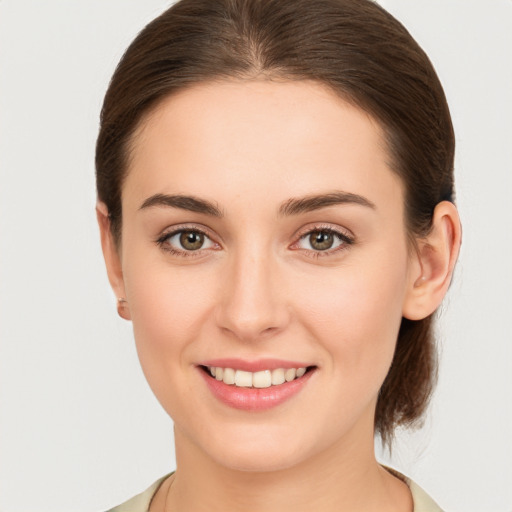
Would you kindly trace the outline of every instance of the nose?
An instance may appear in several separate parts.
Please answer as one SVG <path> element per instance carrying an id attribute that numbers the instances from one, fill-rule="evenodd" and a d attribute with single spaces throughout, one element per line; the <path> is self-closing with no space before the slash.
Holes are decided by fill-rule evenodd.
<path id="1" fill-rule="evenodd" d="M 267 339 L 282 331 L 288 324 L 290 317 L 290 311 L 278 265 L 275 257 L 256 248 L 247 248 L 232 257 L 227 267 L 217 310 L 217 323 L 222 330 L 242 341 L 253 341 Z"/>

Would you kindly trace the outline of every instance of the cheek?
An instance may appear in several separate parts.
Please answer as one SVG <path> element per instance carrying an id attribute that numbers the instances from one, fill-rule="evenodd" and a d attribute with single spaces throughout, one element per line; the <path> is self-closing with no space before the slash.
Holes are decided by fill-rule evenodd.
<path id="1" fill-rule="evenodd" d="M 190 367 L 195 345 L 201 337 L 200 333 L 208 322 L 213 283 L 208 283 L 209 275 L 195 275 L 193 280 L 190 279 L 190 269 L 171 268 L 167 265 L 158 262 L 151 264 L 147 259 L 142 271 L 135 252 L 125 266 L 125 286 L 129 300 L 135 339 L 138 353 L 142 367 L 150 384 L 158 395 L 156 386 L 168 386 L 174 375 L 178 375 L 177 370 L 186 370 Z"/>
<path id="2" fill-rule="evenodd" d="M 384 379 L 392 359 L 402 316 L 402 307 L 406 284 L 406 260 L 400 261 L 400 256 L 394 261 L 387 256 L 387 260 L 380 259 L 379 264 L 371 263 L 344 267 L 329 272 L 328 279 L 311 282 L 308 288 L 308 294 L 302 298 L 303 321 L 315 338 L 321 341 L 333 365 L 343 367 L 344 371 L 367 375 L 372 372 L 380 378 Z M 352 382 L 359 380 L 354 374 Z"/>

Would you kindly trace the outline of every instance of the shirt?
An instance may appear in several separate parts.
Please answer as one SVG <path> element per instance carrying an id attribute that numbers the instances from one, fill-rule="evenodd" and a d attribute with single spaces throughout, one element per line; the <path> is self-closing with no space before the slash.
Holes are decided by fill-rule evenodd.
<path id="1" fill-rule="evenodd" d="M 108 512 L 148 512 L 153 497 L 164 480 L 170 476 L 170 474 L 159 479 L 143 492 L 137 495 L 124 503 L 109 510 Z M 410 479 L 392 469 L 392 473 L 403 480 L 408 485 L 412 495 L 413 501 L 413 512 L 444 512 L 423 489 Z"/>

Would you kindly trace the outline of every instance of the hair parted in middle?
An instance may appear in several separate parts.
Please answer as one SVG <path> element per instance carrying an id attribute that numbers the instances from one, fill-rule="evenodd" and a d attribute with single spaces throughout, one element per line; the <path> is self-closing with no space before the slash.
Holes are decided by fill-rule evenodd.
<path id="1" fill-rule="evenodd" d="M 122 188 L 129 165 L 132 137 L 142 120 L 170 95 L 199 83 L 223 80 L 312 80 L 328 87 L 342 99 L 365 111 L 380 124 L 387 146 L 390 169 L 399 176 L 403 185 L 406 217 L 406 229 L 414 251 L 414 240 L 424 236 L 430 231 L 434 207 L 443 200 L 453 201 L 454 134 L 446 98 L 436 73 L 427 56 L 403 26 L 380 6 L 370 0 L 181 0 L 145 27 L 124 54 L 113 76 L 104 100 L 96 152 L 97 196 L 108 208 L 112 233 L 117 243 L 121 243 L 122 223 Z M 433 317 L 420 320 L 402 320 L 393 362 L 380 392 L 376 409 L 375 428 L 386 444 L 391 441 L 394 428 L 399 425 L 411 426 L 420 420 L 428 404 L 436 378 L 436 350 L 433 335 Z"/>

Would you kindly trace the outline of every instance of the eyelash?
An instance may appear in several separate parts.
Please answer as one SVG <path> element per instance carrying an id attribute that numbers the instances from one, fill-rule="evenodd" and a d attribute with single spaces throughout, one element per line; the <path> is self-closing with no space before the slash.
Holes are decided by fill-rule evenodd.
<path id="1" fill-rule="evenodd" d="M 346 250 L 355 243 L 354 237 L 347 234 L 330 226 L 322 225 L 318 225 L 310 228 L 298 236 L 298 240 L 291 245 L 290 248 L 303 252 L 309 257 L 316 258 L 328 256 Z M 198 257 L 202 255 L 204 251 L 210 249 L 186 250 L 177 250 L 167 243 L 171 238 L 181 233 L 199 233 L 218 246 L 212 239 L 208 232 L 198 227 L 179 226 L 169 232 L 165 232 L 155 240 L 157 245 L 172 255 L 180 257 Z M 296 246 L 302 241 L 314 233 L 325 233 L 333 236 L 341 242 L 339 246 L 333 249 L 320 250 L 304 249 Z"/>

